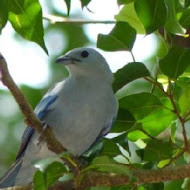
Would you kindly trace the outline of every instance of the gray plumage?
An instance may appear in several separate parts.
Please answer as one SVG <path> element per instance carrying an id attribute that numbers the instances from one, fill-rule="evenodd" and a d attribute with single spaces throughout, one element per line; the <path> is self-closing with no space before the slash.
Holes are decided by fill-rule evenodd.
<path id="1" fill-rule="evenodd" d="M 37 106 L 35 110 L 36 115 L 45 123 L 52 127 L 53 132 L 56 137 L 69 152 L 75 156 L 80 156 L 102 137 L 108 133 L 117 115 L 117 102 L 112 89 L 113 76 L 106 61 L 100 53 L 91 48 L 78 48 L 69 52 L 65 55 L 57 59 L 57 63 L 65 65 L 68 69 L 70 74 L 68 78 L 60 82 L 46 94 Z M 33 175 L 36 169 L 32 165 L 33 162 L 37 160 L 56 155 L 48 149 L 45 142 L 39 140 L 39 135 L 32 127 L 27 127 L 23 136 L 21 146 L 16 161 L 7 173 L 0 180 L 0 187 L 6 187 L 16 185 L 23 185 L 32 182 Z"/>

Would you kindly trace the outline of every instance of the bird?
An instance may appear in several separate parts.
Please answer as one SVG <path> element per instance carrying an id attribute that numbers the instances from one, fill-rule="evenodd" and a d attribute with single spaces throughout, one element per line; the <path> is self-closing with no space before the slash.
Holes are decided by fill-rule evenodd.
<path id="1" fill-rule="evenodd" d="M 112 127 L 117 116 L 118 108 L 118 102 L 112 88 L 113 79 L 113 75 L 105 58 L 95 49 L 86 47 L 81 47 L 72 50 L 60 57 L 55 62 L 58 64 L 66 67 L 69 72 L 69 76 L 65 79 L 59 82 L 46 93 L 35 109 L 34 112 L 41 121 L 51 127 L 53 133 L 57 139 L 69 153 L 76 157 L 80 157 L 109 132 Z M 45 141 L 41 138 L 39 133 L 31 126 L 27 126 L 22 137 L 20 148 L 15 161 L 8 171 L 0 178 L 0 188 L 23 185 L 31 183 L 36 169 L 32 164 L 36 161 L 45 158 L 55 156 L 55 153 L 49 150 Z"/>

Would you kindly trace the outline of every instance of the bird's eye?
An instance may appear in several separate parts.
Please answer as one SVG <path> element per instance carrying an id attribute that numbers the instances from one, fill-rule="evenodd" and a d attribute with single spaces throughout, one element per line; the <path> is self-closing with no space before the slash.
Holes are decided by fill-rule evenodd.
<path id="1" fill-rule="evenodd" d="M 88 57 L 89 53 L 86 51 L 82 51 L 81 56 L 84 58 Z"/>

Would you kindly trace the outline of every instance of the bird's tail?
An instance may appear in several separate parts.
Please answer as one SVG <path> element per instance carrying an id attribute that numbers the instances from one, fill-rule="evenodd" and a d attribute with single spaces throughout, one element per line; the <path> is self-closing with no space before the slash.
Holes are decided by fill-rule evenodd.
<path id="1" fill-rule="evenodd" d="M 0 179 L 0 188 L 4 188 L 14 186 L 15 180 L 18 173 L 22 164 L 23 157 L 19 157 L 21 158 L 17 159 L 14 163 L 8 170 Z"/>

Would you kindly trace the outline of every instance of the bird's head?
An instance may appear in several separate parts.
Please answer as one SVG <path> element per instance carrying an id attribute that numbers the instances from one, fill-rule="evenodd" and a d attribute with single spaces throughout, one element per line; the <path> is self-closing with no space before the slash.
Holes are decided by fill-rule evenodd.
<path id="1" fill-rule="evenodd" d="M 63 64 L 67 67 L 70 73 L 70 75 L 78 77 L 83 76 L 97 77 L 98 78 L 108 80 L 111 82 L 112 82 L 113 78 L 112 73 L 104 57 L 98 52 L 95 49 L 91 48 L 77 48 L 70 51 L 64 55 L 60 57 L 56 60 L 56 63 Z"/>

